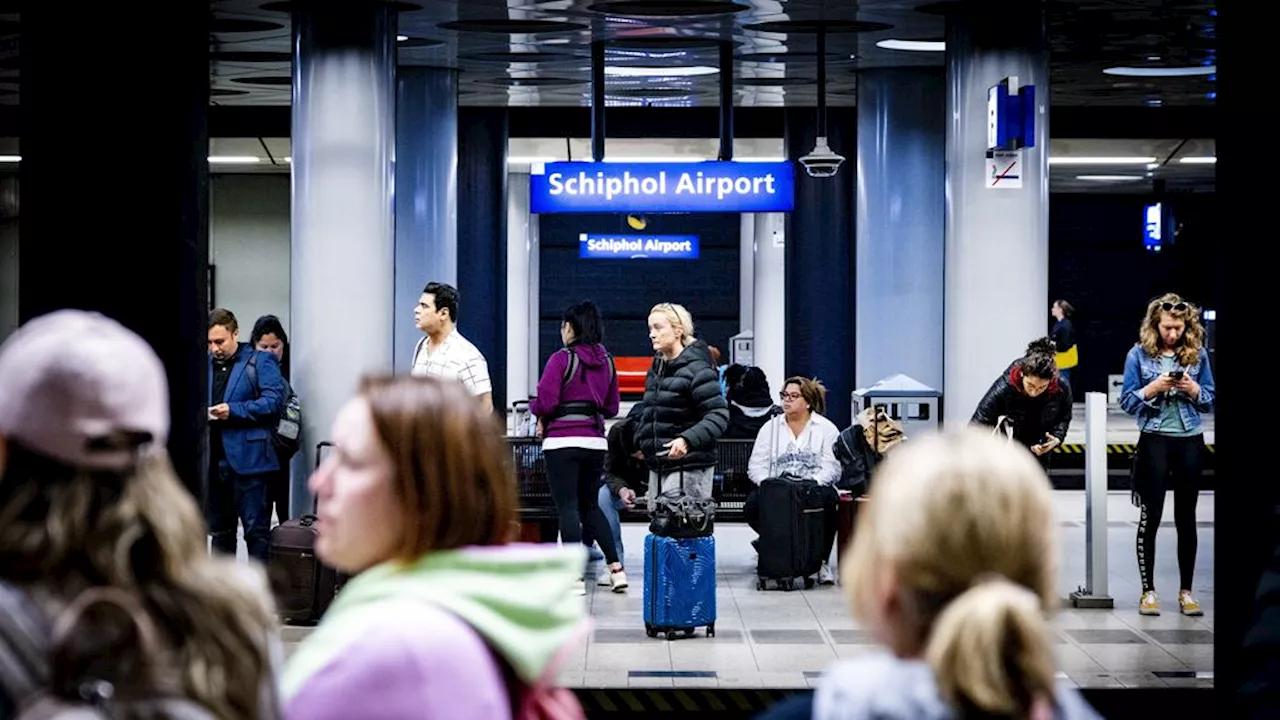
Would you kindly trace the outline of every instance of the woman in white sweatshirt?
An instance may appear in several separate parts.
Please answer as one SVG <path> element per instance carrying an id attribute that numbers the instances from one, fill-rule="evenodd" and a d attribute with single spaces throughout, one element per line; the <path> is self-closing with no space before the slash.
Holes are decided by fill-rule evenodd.
<path id="1" fill-rule="evenodd" d="M 799 480 L 811 480 L 830 488 L 833 500 L 829 512 L 825 513 L 824 557 L 829 557 L 838 526 L 834 485 L 840 477 L 842 469 L 833 449 L 840 432 L 824 415 L 826 390 L 817 380 L 801 377 L 787 378 L 780 396 L 783 413 L 770 419 L 758 432 L 748 464 L 748 477 L 757 487 L 768 478 L 789 478 Z M 760 509 L 758 491 L 752 491 L 744 503 L 744 515 L 749 525 L 759 533 Z M 819 572 L 819 584 L 832 584 L 835 578 L 824 561 Z"/>

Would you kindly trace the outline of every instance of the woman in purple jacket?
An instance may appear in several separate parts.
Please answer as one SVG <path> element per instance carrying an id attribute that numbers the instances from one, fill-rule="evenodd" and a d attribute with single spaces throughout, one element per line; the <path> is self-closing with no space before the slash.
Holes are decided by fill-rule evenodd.
<path id="1" fill-rule="evenodd" d="M 616 416 L 620 402 L 617 377 L 612 358 L 602 344 L 602 324 L 598 308 L 589 300 L 567 308 L 562 318 L 561 337 L 565 347 L 550 356 L 537 388 L 537 394 L 530 402 L 530 412 L 538 417 L 548 478 L 553 499 L 558 511 L 561 540 L 567 545 L 582 542 L 582 525 L 588 526 L 599 544 L 609 568 L 609 583 L 613 592 L 624 592 L 627 580 L 606 518 L 597 501 L 607 446 L 605 420 Z M 585 581 L 580 592 L 585 594 Z"/>

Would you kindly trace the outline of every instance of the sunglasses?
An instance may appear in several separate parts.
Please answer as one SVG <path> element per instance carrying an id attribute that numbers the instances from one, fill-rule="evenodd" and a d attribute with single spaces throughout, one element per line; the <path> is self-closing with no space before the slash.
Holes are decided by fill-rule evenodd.
<path id="1" fill-rule="evenodd" d="M 1165 302 L 1161 304 L 1161 309 L 1166 312 L 1171 312 L 1175 311 L 1180 312 L 1188 310 L 1188 304 L 1182 301 L 1175 303 Z"/>

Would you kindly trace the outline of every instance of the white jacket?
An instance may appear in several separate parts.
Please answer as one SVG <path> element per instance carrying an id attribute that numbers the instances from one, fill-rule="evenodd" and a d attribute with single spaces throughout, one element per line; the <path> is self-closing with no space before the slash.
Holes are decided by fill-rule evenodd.
<path id="1" fill-rule="evenodd" d="M 821 484 L 832 485 L 841 477 L 841 467 L 835 456 L 833 447 L 839 436 L 837 427 L 824 416 L 814 413 L 805 427 L 798 436 L 793 435 L 786 422 L 785 414 L 776 416 L 763 426 L 757 435 L 748 464 L 748 478 L 758 485 L 766 479 L 785 475 L 815 481 Z"/>

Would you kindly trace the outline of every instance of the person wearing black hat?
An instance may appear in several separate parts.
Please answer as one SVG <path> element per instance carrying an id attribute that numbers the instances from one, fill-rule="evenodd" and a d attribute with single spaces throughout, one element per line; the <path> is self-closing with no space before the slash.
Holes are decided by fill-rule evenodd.
<path id="1" fill-rule="evenodd" d="M 729 403 L 729 425 L 722 439 L 756 439 L 761 428 L 773 417 L 782 412 L 781 408 L 774 404 L 767 379 L 763 371 L 757 367 L 746 367 L 735 383 L 729 387 L 727 399 Z"/>

